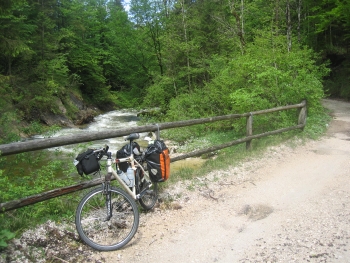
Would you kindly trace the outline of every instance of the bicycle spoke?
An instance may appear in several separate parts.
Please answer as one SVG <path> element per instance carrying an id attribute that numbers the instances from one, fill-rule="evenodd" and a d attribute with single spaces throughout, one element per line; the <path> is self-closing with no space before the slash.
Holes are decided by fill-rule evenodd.
<path id="1" fill-rule="evenodd" d="M 78 207 L 76 221 L 78 232 L 83 240 L 89 245 L 98 250 L 112 250 L 120 248 L 129 242 L 136 232 L 138 225 L 138 214 L 137 207 L 134 201 L 119 189 L 111 189 L 112 207 L 112 217 L 106 220 L 108 218 L 106 205 L 105 206 L 106 196 L 103 194 L 102 187 L 89 193 L 81 202 Z"/>

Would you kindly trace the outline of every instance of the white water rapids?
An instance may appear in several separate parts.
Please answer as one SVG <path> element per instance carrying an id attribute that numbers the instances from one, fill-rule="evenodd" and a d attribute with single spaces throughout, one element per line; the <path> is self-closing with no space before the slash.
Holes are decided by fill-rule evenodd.
<path id="1" fill-rule="evenodd" d="M 93 122 L 89 124 L 82 128 L 66 128 L 62 129 L 50 137 L 72 136 L 84 133 L 96 132 L 100 131 L 113 130 L 137 126 L 137 122 L 139 119 L 137 116 L 137 112 L 132 110 L 115 110 L 99 115 L 95 117 Z M 88 144 L 88 148 L 102 148 L 106 143 L 109 147 L 111 152 L 114 153 L 127 143 L 123 137 L 117 137 L 115 138 L 106 139 L 102 140 L 94 141 Z M 53 148 L 48 149 L 50 150 L 54 150 L 58 149 L 67 152 L 73 152 L 77 151 L 73 148 L 77 145 L 69 145 Z M 143 133 L 145 134 L 140 134 L 140 139 L 144 138 L 147 133 Z M 33 138 L 44 138 L 44 135 L 38 135 Z"/>
<path id="2" fill-rule="evenodd" d="M 96 116 L 93 122 L 83 127 L 67 128 L 62 129 L 50 137 L 71 136 L 86 133 L 125 128 L 136 127 L 139 120 L 137 116 L 137 111 L 133 110 L 115 110 Z M 128 143 L 125 141 L 125 137 L 118 137 L 95 141 L 86 144 L 87 146 L 83 149 L 77 149 L 77 145 L 69 145 L 47 149 L 51 151 L 59 150 L 65 153 L 73 153 L 75 157 L 81 150 L 89 148 L 99 149 L 103 147 L 107 144 L 109 146 L 109 150 L 115 158 L 116 151 L 120 149 L 124 145 Z M 171 171 L 173 172 L 184 167 L 188 167 L 196 169 L 202 165 L 205 159 L 197 158 L 187 158 L 187 159 L 178 161 L 171 164 Z M 140 139 L 136 140 L 140 144 L 141 148 L 147 147 L 147 141 L 143 139 L 150 134 L 146 133 L 140 133 Z M 45 138 L 45 135 L 37 135 L 30 139 L 34 139 Z"/>

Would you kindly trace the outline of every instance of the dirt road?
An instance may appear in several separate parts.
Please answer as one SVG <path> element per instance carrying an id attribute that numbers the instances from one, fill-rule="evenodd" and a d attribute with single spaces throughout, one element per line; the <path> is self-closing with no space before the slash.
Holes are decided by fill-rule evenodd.
<path id="1" fill-rule="evenodd" d="M 325 106 L 333 110 L 334 119 L 329 128 L 328 135 L 318 141 L 309 142 L 302 146 L 293 147 L 286 145 L 271 148 L 260 158 L 248 160 L 237 167 L 231 167 L 226 170 L 210 174 L 205 178 L 196 180 L 196 190 L 186 190 L 191 183 L 188 182 L 168 190 L 176 200 L 173 210 L 156 209 L 156 211 L 141 216 L 139 232 L 128 246 L 120 251 L 96 253 L 93 258 L 108 262 L 254 262 L 350 262 L 350 206 L 349 202 L 350 188 L 350 104 L 338 101 L 324 100 Z"/>

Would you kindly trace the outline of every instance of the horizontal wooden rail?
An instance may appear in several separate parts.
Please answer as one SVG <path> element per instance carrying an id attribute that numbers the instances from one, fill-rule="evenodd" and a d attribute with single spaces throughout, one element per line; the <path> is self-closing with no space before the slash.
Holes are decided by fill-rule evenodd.
<path id="1" fill-rule="evenodd" d="M 73 185 L 57 189 L 52 190 L 35 195 L 34 195 L 16 200 L 15 200 L 0 204 L 0 213 L 4 212 L 23 207 L 29 205 L 61 196 L 68 194 L 85 189 L 98 185 L 102 183 L 102 179 L 97 179 L 89 181 L 83 182 Z"/>
<path id="2" fill-rule="evenodd" d="M 7 155 L 24 152 L 77 143 L 116 137 L 127 135 L 133 132 L 142 132 L 157 131 L 158 129 L 167 129 L 187 126 L 244 117 L 247 117 L 247 136 L 243 138 L 226 143 L 195 151 L 171 158 L 171 162 L 177 161 L 191 157 L 199 156 L 203 154 L 208 153 L 243 143 L 247 143 L 247 149 L 250 149 L 250 142 L 255 139 L 277 134 L 296 129 L 303 129 L 306 124 L 306 100 L 299 104 L 280 107 L 264 110 L 241 114 L 236 114 L 191 120 L 136 127 L 109 132 L 103 132 L 89 133 L 88 135 L 74 136 L 75 137 L 67 136 L 57 138 L 43 139 L 38 140 L 0 145 L 0 149 L 4 155 Z M 284 110 L 293 109 L 296 108 L 301 108 L 298 119 L 298 124 L 293 126 L 263 133 L 254 135 L 252 133 L 252 119 L 254 115 L 269 113 Z M 102 180 L 101 178 L 61 188 L 52 190 L 39 194 L 0 204 L 0 213 L 1 213 L 60 196 L 95 186 L 101 184 Z"/>
<path id="3" fill-rule="evenodd" d="M 23 207 L 25 206 L 54 198 L 71 193 L 98 185 L 102 183 L 102 179 L 96 179 L 94 180 L 88 181 L 73 185 L 49 191 L 39 194 L 27 197 L 21 199 L 15 200 L 0 204 L 0 213 Z M 171 162 L 177 161 L 192 157 L 199 156 L 203 154 L 213 152 L 222 149 L 226 148 L 246 142 L 251 140 L 260 138 L 281 133 L 292 130 L 304 128 L 303 124 L 300 125 L 294 126 L 273 131 L 255 135 L 247 137 L 205 149 L 191 152 L 175 157 L 171 158 Z"/>
<path id="4" fill-rule="evenodd" d="M 173 162 L 181 160 L 192 157 L 203 155 L 203 154 L 213 152 L 222 149 L 226 148 L 243 143 L 251 141 L 252 139 L 256 139 L 272 135 L 274 135 L 288 131 L 294 130 L 296 129 L 300 129 L 304 128 L 305 124 L 298 124 L 300 125 L 293 126 L 286 128 L 281 129 L 268 132 L 250 136 L 223 144 L 200 150 L 198 150 L 191 152 L 175 157 L 171 158 L 171 162 Z"/>
<path id="5" fill-rule="evenodd" d="M 159 126 L 159 130 L 182 127 L 213 122 L 233 119 L 268 113 L 295 108 L 301 108 L 306 106 L 306 102 L 304 101 L 299 104 L 291 105 L 264 110 L 241 114 L 235 114 L 190 120 L 173 122 L 163 123 L 155 125 L 149 125 L 120 129 L 113 131 L 105 131 L 93 132 L 86 134 L 40 139 L 26 141 L 0 145 L 0 150 L 1 156 L 5 156 L 9 155 L 38 150 L 67 145 L 111 138 L 125 136 L 135 132 L 146 132 L 157 131 Z"/>

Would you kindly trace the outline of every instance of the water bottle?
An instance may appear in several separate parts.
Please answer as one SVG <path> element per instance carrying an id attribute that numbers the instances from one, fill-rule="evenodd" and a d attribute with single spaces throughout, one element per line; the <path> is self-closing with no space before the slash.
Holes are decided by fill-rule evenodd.
<path id="1" fill-rule="evenodd" d="M 129 166 L 127 170 L 127 174 L 126 175 L 127 179 L 129 182 L 128 187 L 133 187 L 134 185 L 134 170 Z"/>
<path id="2" fill-rule="evenodd" d="M 129 183 L 129 181 L 126 175 L 122 170 L 118 169 L 117 173 L 120 178 L 128 185 Z"/>

